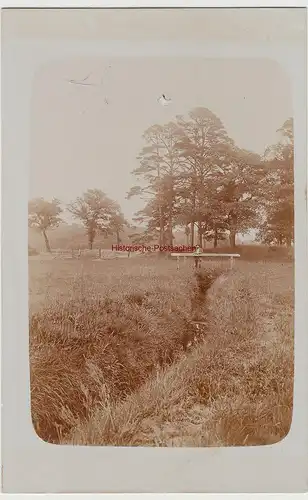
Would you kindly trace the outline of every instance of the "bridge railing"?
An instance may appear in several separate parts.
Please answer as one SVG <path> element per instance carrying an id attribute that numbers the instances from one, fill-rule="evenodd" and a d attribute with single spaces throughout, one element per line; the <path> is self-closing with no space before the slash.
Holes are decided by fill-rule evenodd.
<path id="1" fill-rule="evenodd" d="M 180 267 L 180 257 L 183 257 L 185 262 L 187 257 L 190 258 L 194 257 L 195 258 L 212 258 L 216 257 L 223 258 L 229 258 L 230 260 L 230 269 L 232 269 L 234 264 L 234 259 L 236 258 L 240 258 L 240 254 L 230 253 L 231 254 L 223 253 L 202 253 L 198 254 L 191 252 L 181 252 L 177 253 L 171 253 L 171 256 L 177 258 L 177 269 L 181 268 Z"/>

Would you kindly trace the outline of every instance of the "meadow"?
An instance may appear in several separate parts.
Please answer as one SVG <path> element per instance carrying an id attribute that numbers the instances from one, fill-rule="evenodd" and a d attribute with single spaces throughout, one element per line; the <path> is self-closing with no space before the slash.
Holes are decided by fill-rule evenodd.
<path id="1" fill-rule="evenodd" d="M 288 434 L 292 418 L 293 372 L 294 272 L 291 261 L 239 260 L 231 271 L 224 262 L 206 262 L 198 273 L 193 273 L 192 264 L 188 263 L 177 272 L 175 261 L 152 256 L 126 259 L 94 261 L 90 260 L 29 259 L 30 333 L 30 363 L 32 419 L 37 434 L 45 441 L 62 444 L 142 446 L 222 446 L 274 444 Z M 198 331 L 192 320 L 203 322 Z"/>

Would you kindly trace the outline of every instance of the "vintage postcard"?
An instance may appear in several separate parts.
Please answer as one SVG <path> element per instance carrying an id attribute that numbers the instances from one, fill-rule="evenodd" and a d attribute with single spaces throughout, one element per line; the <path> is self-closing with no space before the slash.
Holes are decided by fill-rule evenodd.
<path id="1" fill-rule="evenodd" d="M 301 356 L 307 356 L 305 332 L 306 240 L 306 164 L 305 9 L 196 9 L 6 10 L 2 13 L 4 112 L 4 189 L 21 201 L 10 224 L 11 248 L 4 238 L 4 257 L 18 286 L 19 255 L 28 269 L 28 280 L 20 288 L 18 300 L 25 304 L 25 309 L 3 309 L 16 333 L 4 327 L 4 354 L 24 368 L 17 393 L 23 394 L 18 404 L 8 392 L 9 367 L 4 373 L 4 414 L 24 403 L 24 436 L 37 461 L 48 455 L 54 475 L 47 480 L 47 465 L 39 481 L 31 472 L 27 491 L 82 492 L 80 470 L 68 472 L 67 481 L 54 470 L 72 459 L 85 461 L 85 491 L 240 491 L 241 480 L 231 473 L 237 462 L 245 462 L 244 491 L 258 491 L 258 484 L 251 483 L 255 464 L 277 462 L 277 470 L 268 478 L 264 469 L 259 491 L 288 487 L 283 475 L 303 428 L 295 409 L 307 417 L 307 404 L 294 398 L 305 392 Z M 148 462 L 148 469 L 138 490 L 138 477 L 118 469 L 118 482 L 106 469 L 99 483 L 88 470 L 93 459 L 104 465 Z M 175 464 L 164 485 L 155 487 L 148 475 L 164 475 L 164 463 Z M 13 450 L 4 452 L 4 486 L 6 459 L 11 462 L 7 489 L 12 488 Z M 196 467 L 183 474 L 185 460 L 197 460 L 200 479 L 193 479 Z M 201 468 L 211 461 L 212 479 L 202 480 Z M 4 230 L 9 227 L 8 198 L 4 197 Z M 218 462 L 229 471 L 229 480 L 221 481 Z M 293 484 L 301 490 L 304 479 L 299 469 Z M 14 358 L 18 348 L 23 354 Z"/>

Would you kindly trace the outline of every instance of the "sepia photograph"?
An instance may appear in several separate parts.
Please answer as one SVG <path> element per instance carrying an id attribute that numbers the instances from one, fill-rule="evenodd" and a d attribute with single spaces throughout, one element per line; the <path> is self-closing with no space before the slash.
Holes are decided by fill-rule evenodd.
<path id="1" fill-rule="evenodd" d="M 1 30 L 2 52 L 2 349 L 3 355 L 2 418 L 3 490 L 8 493 L 176 493 L 302 492 L 307 488 L 307 365 L 307 158 L 306 9 L 236 8 L 35 9 L 3 9 Z"/>
<path id="2" fill-rule="evenodd" d="M 287 436 L 292 420 L 294 312 L 294 182 L 292 94 L 287 76 L 277 63 L 268 59 L 145 58 L 91 58 L 53 62 L 43 67 L 34 80 L 31 107 L 31 158 L 29 208 L 29 276 L 31 407 L 33 424 L 38 436 L 49 443 L 90 445 L 187 447 L 265 445 L 275 443 Z"/>

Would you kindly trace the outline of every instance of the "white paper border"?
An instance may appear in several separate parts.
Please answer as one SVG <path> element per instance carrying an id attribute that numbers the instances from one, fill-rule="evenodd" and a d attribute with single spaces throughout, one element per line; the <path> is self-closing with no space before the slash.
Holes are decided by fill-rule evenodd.
<path id="1" fill-rule="evenodd" d="M 296 365 L 293 421 L 291 431 L 284 440 L 274 446 L 245 448 L 187 449 L 61 447 L 44 443 L 34 433 L 29 413 L 28 392 L 28 342 L 27 335 L 28 321 L 27 242 L 27 198 L 28 172 L 25 160 L 29 155 L 29 94 L 31 90 L 31 72 L 35 71 L 27 57 L 30 44 L 23 40 L 4 52 L 2 85 L 5 98 L 2 102 L 3 130 L 2 218 L 3 334 L 3 422 L 5 432 L 3 436 L 4 490 L 10 492 L 195 492 L 201 491 L 220 492 L 278 492 L 307 491 L 308 407 L 307 378 L 308 343 L 307 338 L 307 219 L 304 187 L 307 181 L 305 169 L 298 166 L 307 164 L 306 127 L 306 87 L 305 54 L 288 45 L 285 49 L 285 58 L 280 62 L 290 74 L 294 87 L 295 145 L 296 178 L 295 183 L 296 217 L 295 235 L 296 239 L 296 340 L 295 347 Z M 161 51 L 162 47 L 152 43 L 115 45 L 94 44 L 82 42 L 79 48 L 75 42 L 73 49 L 59 41 L 54 43 L 49 55 L 53 57 L 74 51 L 84 51 L 111 50 L 113 57 L 116 50 L 142 55 Z M 202 48 L 204 56 L 226 56 L 226 46 L 219 47 L 215 42 L 215 55 L 212 47 L 202 47 L 198 44 L 164 44 L 164 53 L 170 55 L 195 53 Z M 278 53 L 273 44 L 258 44 L 255 48 L 228 44 L 228 55 L 244 56 L 270 57 L 277 60 Z M 40 50 L 46 62 L 46 49 L 40 39 Z"/>

